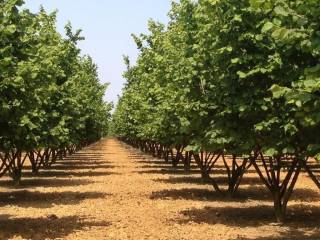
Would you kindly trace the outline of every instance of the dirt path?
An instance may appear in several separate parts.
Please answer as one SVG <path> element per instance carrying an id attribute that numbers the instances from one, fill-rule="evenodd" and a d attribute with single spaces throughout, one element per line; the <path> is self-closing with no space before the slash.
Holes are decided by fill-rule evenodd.
<path id="1" fill-rule="evenodd" d="M 12 187 L 9 179 L 4 178 L 0 179 L 0 239 L 120 239 L 207 239 L 256 239 L 261 240 L 274 239 L 320 239 L 320 199 L 319 192 L 310 180 L 303 176 L 299 183 L 289 207 L 289 222 L 285 227 L 273 223 L 272 203 L 269 196 L 254 173 L 249 173 L 244 182 L 237 200 L 223 199 L 213 192 L 211 186 L 202 183 L 196 170 L 186 176 L 181 169 L 174 171 L 162 161 L 143 154 L 113 139 L 106 139 L 77 154 L 62 161 L 49 170 L 44 170 L 36 177 L 27 172 L 19 189 Z"/>

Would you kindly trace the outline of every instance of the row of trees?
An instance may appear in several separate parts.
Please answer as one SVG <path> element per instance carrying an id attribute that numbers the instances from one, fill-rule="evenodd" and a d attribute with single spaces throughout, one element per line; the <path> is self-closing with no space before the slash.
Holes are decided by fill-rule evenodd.
<path id="1" fill-rule="evenodd" d="M 133 37 L 140 51 L 136 65 L 131 66 L 128 58 L 124 58 L 128 68 L 124 75 L 128 79 L 113 118 L 113 130 L 116 135 L 131 144 L 168 160 L 170 158 L 175 167 L 182 159 L 187 170 L 192 157 L 200 168 L 203 177 L 210 180 L 217 191 L 226 192 L 232 195 L 236 192 L 247 169 L 251 167 L 255 169 L 261 180 L 273 195 L 276 220 L 284 221 L 287 204 L 302 169 L 306 169 L 319 188 L 319 182 L 308 165 L 308 159 L 319 157 L 320 153 L 319 135 L 320 131 L 320 26 L 319 22 L 320 12 L 318 0 L 301 1 L 297 0 L 201 0 L 197 1 L 181 0 L 180 3 L 173 3 L 169 14 L 170 20 L 167 25 L 150 21 L 149 26 L 150 33 Z M 218 161 L 222 161 L 226 170 L 227 190 L 218 185 L 212 172 Z"/>
<path id="2" fill-rule="evenodd" d="M 22 10 L 23 0 L 1 0 L 0 5 L 0 153 L 0 176 L 7 173 L 18 183 L 21 177 L 23 166 L 26 160 L 30 160 L 33 172 L 37 172 L 41 166 L 50 166 L 55 160 L 75 151 L 86 145 L 98 140 L 107 132 L 108 120 L 110 116 L 110 104 L 104 102 L 103 97 L 108 84 L 99 84 L 97 68 L 90 57 L 81 55 L 77 43 L 84 38 L 80 37 L 81 30 L 73 32 L 70 24 L 66 25 L 66 37 L 62 37 L 56 30 L 56 13 L 48 14 L 42 8 L 39 13 L 34 14 L 27 10 Z"/>

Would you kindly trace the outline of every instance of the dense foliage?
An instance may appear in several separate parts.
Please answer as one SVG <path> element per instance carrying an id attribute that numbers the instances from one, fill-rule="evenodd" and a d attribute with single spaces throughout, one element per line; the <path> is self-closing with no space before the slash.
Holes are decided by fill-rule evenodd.
<path id="1" fill-rule="evenodd" d="M 50 165 L 57 158 L 72 152 L 101 138 L 107 131 L 107 125 L 110 113 L 110 104 L 105 103 L 103 98 L 107 85 L 99 83 L 97 68 L 90 57 L 81 55 L 76 43 L 83 39 L 80 35 L 81 31 L 73 33 L 70 23 L 66 27 L 66 38 L 62 37 L 56 30 L 56 18 L 55 13 L 47 14 L 42 8 L 39 13 L 34 14 L 27 10 L 22 10 L 23 0 L 1 0 L 0 5 L 0 140 L 1 175 L 8 173 L 18 182 L 21 177 L 22 168 L 26 159 L 30 159 L 33 171 L 37 172 L 42 165 Z"/>
<path id="2" fill-rule="evenodd" d="M 319 96 L 320 68 L 320 9 L 318 0 L 303 1 L 299 0 L 201 0 L 197 1 L 181 0 L 180 3 L 173 3 L 168 26 L 150 20 L 149 26 L 150 34 L 134 37 L 140 52 L 137 62 L 133 67 L 125 58 L 128 68 L 125 74 L 127 81 L 124 91 L 113 117 L 113 130 L 115 134 L 131 144 L 168 159 L 170 154 L 174 167 L 183 159 L 187 170 L 192 156 L 200 168 L 203 177 L 210 180 L 217 191 L 223 191 L 214 178 L 212 171 L 217 161 L 223 161 L 227 174 L 228 192 L 232 195 L 236 192 L 247 169 L 253 166 L 273 197 L 277 220 L 283 221 L 287 204 L 302 168 L 306 170 L 319 187 L 319 183 L 308 166 L 308 159 L 320 156 L 319 134 L 320 126 Z"/>

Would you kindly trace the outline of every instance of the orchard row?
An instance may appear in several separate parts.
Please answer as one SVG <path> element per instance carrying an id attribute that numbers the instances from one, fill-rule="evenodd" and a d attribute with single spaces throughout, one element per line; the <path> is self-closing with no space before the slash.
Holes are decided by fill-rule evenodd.
<path id="1" fill-rule="evenodd" d="M 288 201 L 301 172 L 306 170 L 319 188 L 320 184 L 307 162 L 320 156 L 320 9 L 318 0 L 303 1 L 299 0 L 201 0 L 197 1 L 181 0 L 179 4 L 173 2 L 168 25 L 149 21 L 149 33 L 134 37 L 140 53 L 136 64 L 132 66 L 126 57 L 127 69 L 124 75 L 127 80 L 123 93 L 113 117 L 113 130 L 115 134 L 128 143 L 166 159 L 171 159 L 174 167 L 182 160 L 187 170 L 191 160 L 195 161 L 201 170 L 203 177 L 211 181 L 216 191 L 228 193 L 232 196 L 236 192 L 247 170 L 252 167 L 273 196 L 276 219 L 280 222 L 284 220 Z M 215 180 L 214 170 L 219 160 L 225 167 L 228 189 L 221 188 Z"/>
<path id="2" fill-rule="evenodd" d="M 23 0 L 5 0 L 0 2 L 0 138 L 0 175 L 9 174 L 18 184 L 20 180 L 23 167 L 26 161 L 30 161 L 35 174 L 41 166 L 50 166 L 57 158 L 61 158 L 68 153 L 72 153 L 86 145 L 98 140 L 107 132 L 107 126 L 111 105 L 104 102 L 103 97 L 107 86 L 99 83 L 97 68 L 90 57 L 81 55 L 77 43 L 83 39 L 80 35 L 81 31 L 73 32 L 70 24 L 66 25 L 66 38 L 59 34 L 56 28 L 56 13 L 48 14 L 42 9 L 35 14 L 23 9 Z"/>

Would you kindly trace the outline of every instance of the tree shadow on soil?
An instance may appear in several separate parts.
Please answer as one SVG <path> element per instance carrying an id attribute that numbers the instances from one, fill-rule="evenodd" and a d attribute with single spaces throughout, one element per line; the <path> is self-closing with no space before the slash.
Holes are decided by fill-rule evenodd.
<path id="1" fill-rule="evenodd" d="M 67 159 L 58 161 L 57 163 L 67 165 L 76 165 L 80 164 L 81 165 L 100 165 L 108 163 L 111 163 L 109 162 L 103 161 L 100 159 L 96 159 L 84 160 L 77 158 L 73 159 L 69 159 L 69 158 Z"/>
<path id="2" fill-rule="evenodd" d="M 147 164 L 147 165 L 151 164 L 158 165 L 168 165 L 171 163 L 167 163 L 163 160 L 164 161 L 154 160 L 152 159 L 148 160 L 145 158 L 142 159 L 144 160 L 140 160 L 138 157 L 137 159 L 134 160 L 138 160 L 134 162 L 136 163 L 143 164 Z M 171 164 L 170 166 L 172 166 Z"/>
<path id="3" fill-rule="evenodd" d="M 254 186 L 245 188 L 246 187 L 240 188 L 236 194 L 233 198 L 222 195 L 212 189 L 212 190 L 207 189 L 191 188 L 175 189 L 158 191 L 151 194 L 150 199 L 175 200 L 182 200 L 205 201 L 213 201 L 236 202 L 244 202 L 248 200 L 259 200 L 272 201 L 271 195 L 266 189 L 256 186 L 255 188 Z M 315 191 L 307 189 L 295 189 L 294 193 L 291 199 L 294 200 L 302 200 L 308 202 L 316 201 L 320 199 L 319 194 Z"/>
<path id="4" fill-rule="evenodd" d="M 249 200 L 249 199 L 254 200 L 261 200 L 273 202 L 272 198 L 271 193 L 267 190 L 265 186 L 261 184 L 259 185 L 256 184 L 255 186 L 240 186 L 239 190 L 237 192 L 235 197 L 237 198 Z M 319 201 L 320 199 L 320 193 L 314 190 L 301 188 L 295 188 L 290 199 L 291 200 L 297 200 L 307 202 Z"/>
<path id="5" fill-rule="evenodd" d="M 87 185 L 92 183 L 92 181 L 81 179 L 39 179 L 36 178 L 32 179 L 22 179 L 22 180 L 19 186 L 15 185 L 12 180 L 0 180 L 0 187 L 15 188 L 23 188 L 44 187 L 55 187 L 72 186 Z"/>
<path id="6" fill-rule="evenodd" d="M 181 175 L 200 174 L 201 174 L 201 172 L 197 167 L 193 168 L 188 172 L 186 172 L 182 166 L 180 166 L 177 168 L 172 168 L 172 166 L 166 166 L 156 167 L 148 166 L 150 167 L 146 167 L 147 170 L 142 170 L 136 171 L 136 173 L 147 174 L 164 174 Z M 226 175 L 226 171 L 222 169 L 218 169 L 213 172 L 214 175 L 219 175 L 223 174 Z M 255 173 L 255 171 L 253 170 L 249 170 L 245 173 Z"/>
<path id="7" fill-rule="evenodd" d="M 216 192 L 205 189 L 189 188 L 185 188 L 183 189 L 179 189 L 165 190 L 154 192 L 151 194 L 150 199 L 154 200 L 158 199 L 165 200 L 183 200 L 204 201 L 223 201 L 227 201 L 229 200 L 225 198 Z M 237 201 L 235 200 L 231 199 L 233 201 Z"/>
<path id="8" fill-rule="evenodd" d="M 93 169 L 91 170 L 98 169 L 111 169 L 116 167 L 108 164 L 94 165 L 87 164 L 83 165 L 70 165 L 58 164 L 60 165 L 55 165 L 48 169 L 59 170 L 82 170 Z"/>
<path id="9" fill-rule="evenodd" d="M 187 224 L 191 222 L 213 224 L 222 224 L 230 226 L 251 227 L 257 227 L 275 223 L 273 207 L 271 206 L 259 205 L 261 206 L 239 207 L 230 207 L 226 206 L 222 207 L 206 207 L 202 209 L 190 209 L 179 212 L 183 215 L 183 219 L 177 219 L 178 223 L 183 224 Z M 320 208 L 308 205 L 292 205 L 288 207 L 288 211 L 286 223 L 282 226 L 314 227 L 318 227 L 320 223 Z"/>
<path id="10" fill-rule="evenodd" d="M 193 165 L 191 166 L 191 170 L 188 172 L 185 171 L 184 167 L 180 165 L 176 168 L 174 168 L 170 165 L 162 164 L 164 165 L 143 165 L 136 168 L 138 168 L 144 169 L 142 170 L 137 171 L 137 173 L 146 174 L 170 174 L 179 175 L 183 174 L 185 175 L 196 174 L 201 174 L 200 170 L 197 166 Z M 222 169 L 214 169 L 211 174 L 212 175 L 226 175 L 227 173 L 225 169 L 221 168 Z M 246 173 L 247 174 L 251 173 L 255 173 L 255 170 L 247 170 Z"/>
<path id="11" fill-rule="evenodd" d="M 34 192 L 23 190 L 25 191 L 3 192 L 0 193 L 0 206 L 15 205 L 21 207 L 45 208 L 49 208 L 55 205 L 74 205 L 78 204 L 83 201 L 89 199 L 97 199 L 112 195 L 98 192 L 69 192 L 71 191 L 63 192 Z"/>
<path id="12" fill-rule="evenodd" d="M 147 157 L 127 157 L 131 160 L 133 160 L 138 163 L 144 163 L 142 162 L 147 163 L 151 164 L 149 163 L 154 163 L 154 161 L 151 161 L 151 159 Z"/>
<path id="13" fill-rule="evenodd" d="M 193 169 L 188 173 L 183 169 L 175 169 L 171 168 L 165 169 L 164 168 L 160 169 L 141 170 L 135 171 L 135 173 L 144 174 L 152 174 L 167 175 L 165 174 L 172 175 L 185 175 L 196 174 L 200 174 L 200 170 L 193 170 Z"/>
<path id="14" fill-rule="evenodd" d="M 83 160 L 78 158 L 76 159 L 69 159 L 61 160 L 56 163 L 58 163 L 66 165 L 70 164 L 73 165 L 79 165 L 77 164 L 86 165 L 101 165 L 105 164 L 110 163 L 109 161 L 105 161 L 100 159 L 96 159 L 92 160 L 93 159 L 87 160 Z"/>
<path id="15" fill-rule="evenodd" d="M 171 184 L 187 184 L 204 185 L 211 185 L 210 182 L 206 181 L 199 176 L 197 177 L 188 176 L 186 177 L 169 177 L 169 179 L 165 179 L 161 178 L 153 179 L 154 182 L 157 182 Z"/>
<path id="16" fill-rule="evenodd" d="M 167 169 L 171 170 L 170 169 L 174 170 L 174 169 L 171 164 L 170 165 L 168 164 L 158 165 L 160 164 L 155 165 L 149 164 L 151 165 L 143 165 L 138 167 L 138 168 L 145 169 Z M 183 166 L 179 166 L 175 168 L 175 170 L 183 170 L 184 172 L 184 168 Z M 198 168 L 197 166 L 193 165 L 189 168 L 192 169 L 193 169 L 197 170 Z"/>
<path id="17" fill-rule="evenodd" d="M 19 238 L 37 240 L 62 238 L 77 231 L 92 227 L 106 227 L 111 225 L 111 223 L 104 221 L 91 221 L 74 216 L 65 217 L 59 218 L 54 215 L 46 217 L 40 218 L 0 218 L 0 239 L 6 239 Z"/>
<path id="18" fill-rule="evenodd" d="M 129 153 L 128 158 L 133 159 L 144 159 L 151 158 L 151 156 L 150 155 L 138 154 L 130 154 Z"/>
<path id="19" fill-rule="evenodd" d="M 90 156 L 88 157 L 93 156 L 102 156 L 106 153 L 97 151 L 90 152 L 88 151 L 83 151 L 85 152 L 78 152 L 74 154 L 68 156 L 68 157 L 79 156 Z"/>
<path id="20" fill-rule="evenodd" d="M 310 233 L 305 230 L 299 230 L 293 227 L 291 227 L 286 231 L 280 232 L 277 236 L 259 237 L 251 238 L 241 237 L 237 239 L 239 240 L 319 240 L 320 232 L 318 229 L 316 229 Z"/>
<path id="21" fill-rule="evenodd" d="M 36 174 L 29 172 L 27 172 L 23 173 L 23 178 L 27 177 L 28 178 L 36 177 L 39 178 L 49 178 L 53 177 L 58 178 L 79 177 L 96 177 L 112 175 L 117 175 L 118 173 L 111 172 L 107 171 L 98 172 L 94 171 L 78 172 L 72 171 L 46 171 L 40 170 L 40 172 Z M 21 180 L 24 181 L 24 180 L 25 179 Z"/>
<path id="22" fill-rule="evenodd" d="M 187 176 L 185 177 L 171 177 L 168 179 L 163 179 L 161 178 L 153 180 L 153 181 L 157 182 L 161 182 L 171 184 L 187 184 L 206 185 L 211 185 L 211 183 L 210 182 L 205 180 L 200 177 Z M 257 177 L 245 176 L 240 184 L 245 185 L 253 184 L 258 185 L 262 185 L 261 180 Z M 225 184 L 227 179 L 225 176 L 220 176 L 218 177 L 214 177 L 214 178 L 218 184 Z"/>

